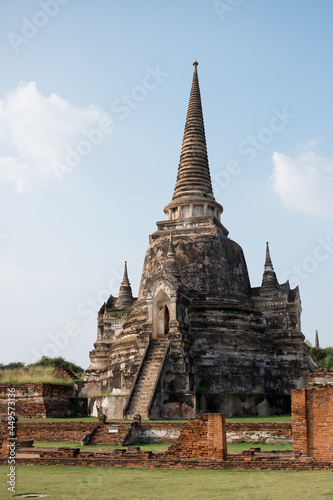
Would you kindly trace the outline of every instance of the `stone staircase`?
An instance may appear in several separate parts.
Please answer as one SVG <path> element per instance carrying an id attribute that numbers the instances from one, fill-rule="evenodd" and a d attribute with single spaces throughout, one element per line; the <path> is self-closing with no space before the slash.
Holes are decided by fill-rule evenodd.
<path id="1" fill-rule="evenodd" d="M 125 414 L 125 418 L 131 421 L 136 414 L 140 414 L 143 419 L 149 419 L 149 409 L 164 362 L 169 346 L 169 341 L 162 339 L 151 339 L 145 358 L 143 362 L 130 398 Z"/>

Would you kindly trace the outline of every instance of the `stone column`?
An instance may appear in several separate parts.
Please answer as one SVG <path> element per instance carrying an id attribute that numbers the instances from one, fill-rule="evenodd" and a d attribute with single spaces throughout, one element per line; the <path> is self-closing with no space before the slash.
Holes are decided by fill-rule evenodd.
<path id="1" fill-rule="evenodd" d="M 147 322 L 152 322 L 152 308 L 153 300 L 151 299 L 147 299 L 146 302 L 147 302 L 147 306 L 148 310 L 147 311 Z"/>
<path id="2" fill-rule="evenodd" d="M 172 298 L 171 300 L 170 298 L 169 311 L 170 317 L 170 321 L 177 321 L 177 305 L 176 298 Z"/>

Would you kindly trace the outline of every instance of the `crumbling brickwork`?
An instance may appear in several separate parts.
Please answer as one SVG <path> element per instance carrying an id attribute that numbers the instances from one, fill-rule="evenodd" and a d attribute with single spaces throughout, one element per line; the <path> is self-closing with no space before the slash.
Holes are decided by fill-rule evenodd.
<path id="1" fill-rule="evenodd" d="M 303 389 L 292 391 L 292 413 L 293 435 L 293 444 L 294 454 L 317 458 L 323 460 L 333 460 L 333 372 L 328 372 L 324 370 L 320 370 L 310 375 L 307 386 Z"/>
<path id="2" fill-rule="evenodd" d="M 87 435 L 91 435 L 90 443 L 95 444 L 112 444 L 123 445 L 129 441 L 130 433 L 130 423 L 120 423 L 114 424 L 106 422 L 104 426 L 95 421 L 91 422 L 75 422 L 71 421 L 49 422 L 24 422 L 18 421 L 18 438 L 21 440 L 28 439 L 32 439 L 36 442 L 65 442 L 69 443 L 73 442 L 80 443 L 83 438 Z M 109 428 L 117 429 L 117 432 L 109 432 Z"/>
<path id="3" fill-rule="evenodd" d="M 70 398 L 73 391 L 73 387 L 68 385 L 46 384 L 40 383 L 29 383 L 11 384 L 5 383 L 0 385 L 0 413 L 6 414 L 8 401 L 8 388 L 15 388 L 15 400 L 16 416 L 19 418 L 36 418 L 51 417 L 53 418 L 71 416 L 73 412 L 72 406 L 70 402 Z"/>
<path id="4" fill-rule="evenodd" d="M 131 422 L 106 423 L 93 437 L 93 444 L 117 444 L 122 445 L 126 442 L 131 443 L 175 443 L 186 423 L 182 422 L 171 422 L 152 421 L 143 423 L 131 429 Z M 32 439 L 36 442 L 80 442 L 84 436 L 91 433 L 99 424 L 95 421 L 87 422 L 73 421 L 37 422 L 33 420 L 27 421 L 18 421 L 18 436 L 19 440 Z M 227 442 L 251 442 L 258 443 L 267 442 L 267 439 L 278 441 L 285 439 L 291 439 L 291 423 L 283 422 L 268 422 L 256 423 L 226 422 Z M 107 432 L 112 425 L 118 427 L 118 433 Z"/>
<path id="5" fill-rule="evenodd" d="M 304 458 L 293 458 L 292 455 L 285 456 L 270 452 L 260 452 L 229 455 L 226 460 L 220 457 L 204 458 L 192 457 L 194 458 L 181 457 L 176 454 L 171 456 L 167 453 L 144 451 L 137 447 L 129 447 L 128 449 L 102 450 L 93 451 L 89 450 L 68 448 L 30 448 L 17 449 L 16 463 L 22 465 L 55 465 L 72 466 L 150 468 L 185 469 L 200 469 L 251 470 L 331 470 L 333 462 Z M 0 464 L 7 465 L 7 454 L 1 454 L 0 459 Z"/>
<path id="6" fill-rule="evenodd" d="M 182 458 L 192 458 L 196 457 L 207 458 L 221 458 L 226 459 L 227 455 L 226 429 L 225 422 L 225 414 L 205 414 L 194 419 L 189 420 L 182 430 L 175 444 L 170 447 L 167 453 L 170 457 L 178 456 Z"/>

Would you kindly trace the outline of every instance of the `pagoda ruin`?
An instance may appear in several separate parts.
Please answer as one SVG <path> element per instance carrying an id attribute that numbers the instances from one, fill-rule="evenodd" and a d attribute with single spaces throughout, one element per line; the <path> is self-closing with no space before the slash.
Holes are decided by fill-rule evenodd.
<path id="1" fill-rule="evenodd" d="M 111 296 L 99 311 L 97 339 L 90 354 L 91 365 L 84 373 L 79 395 L 88 398 L 89 413 L 94 416 L 100 409 L 110 418 L 132 419 L 139 413 L 143 419 L 190 418 L 203 413 L 222 412 L 228 415 L 272 415 L 290 412 L 290 390 L 303 388 L 316 363 L 309 354 L 301 329 L 301 301 L 298 287 L 291 289 L 288 282 L 280 284 L 275 274 L 267 242 L 262 286 L 251 288 L 247 267 L 242 248 L 229 237 L 229 232 L 221 222 L 222 206 L 215 200 L 209 168 L 197 67 L 195 60 L 192 83 L 176 183 L 171 201 L 163 208 L 167 219 L 157 222 L 157 229 L 149 238 L 149 243 L 144 262 L 138 298 L 133 297 L 126 264 L 118 298 Z"/>

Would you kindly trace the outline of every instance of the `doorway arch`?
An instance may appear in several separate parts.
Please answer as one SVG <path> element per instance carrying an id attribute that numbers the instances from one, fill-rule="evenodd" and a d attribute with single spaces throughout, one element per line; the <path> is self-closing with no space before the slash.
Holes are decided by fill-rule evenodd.
<path id="1" fill-rule="evenodd" d="M 169 334 L 170 314 L 170 299 L 168 295 L 161 288 L 153 300 L 153 319 L 152 338 L 159 338 L 164 337 Z"/>

